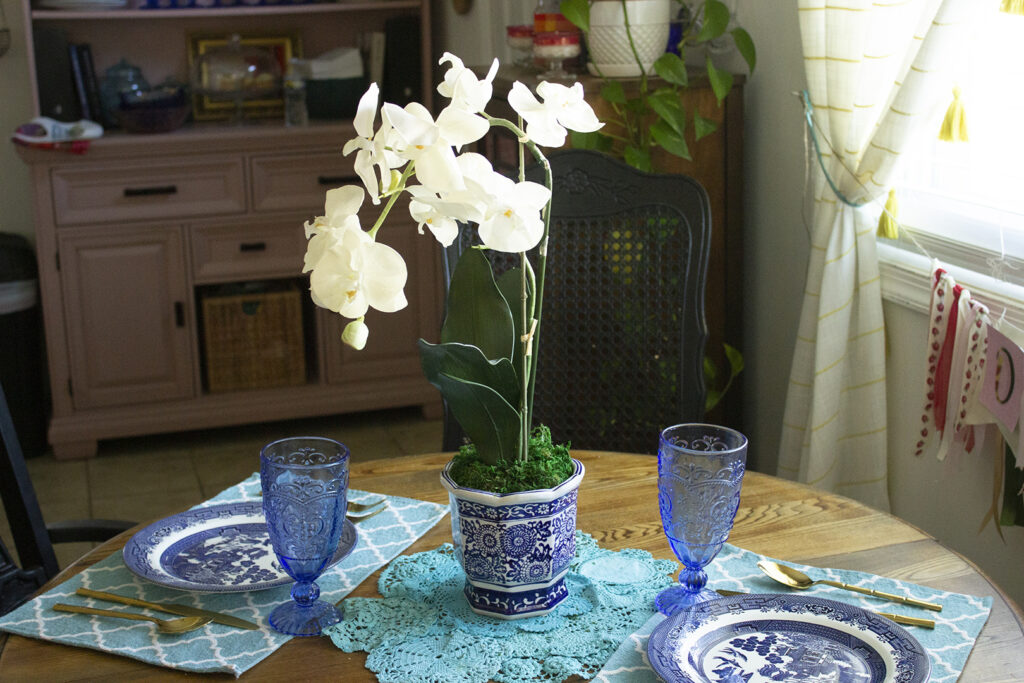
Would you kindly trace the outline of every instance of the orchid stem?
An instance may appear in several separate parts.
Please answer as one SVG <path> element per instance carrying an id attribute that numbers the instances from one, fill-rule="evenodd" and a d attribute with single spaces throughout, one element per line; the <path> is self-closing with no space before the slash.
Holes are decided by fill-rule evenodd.
<path id="1" fill-rule="evenodd" d="M 371 229 L 368 232 L 369 236 L 375 239 L 377 233 L 387 217 L 390 211 L 405 188 L 407 180 L 413 174 L 415 166 L 415 161 L 410 161 L 406 166 L 402 173 L 398 186 L 390 191 L 390 196 L 387 203 Z"/>
<path id="2" fill-rule="evenodd" d="M 551 201 L 550 198 L 543 211 L 544 232 L 538 246 L 537 266 L 534 273 L 535 284 L 534 293 L 533 321 L 525 321 L 524 334 L 531 335 L 529 342 L 522 345 L 524 378 L 528 376 L 528 380 L 524 382 L 524 392 L 525 402 L 522 412 L 525 438 L 520 451 L 522 458 L 526 452 L 528 441 L 529 420 L 533 412 L 537 365 L 533 360 L 539 357 L 538 353 L 542 314 L 543 294 L 550 224 L 550 211 Z M 520 147 L 520 179 L 525 178 L 525 148 L 529 149 L 535 160 L 545 169 L 545 184 L 550 192 L 553 188 L 553 180 L 550 165 L 534 141 L 530 140 L 523 129 L 507 119 L 493 117 L 481 112 L 491 125 L 508 129 L 517 136 Z M 523 254 L 524 262 L 527 255 Z"/>

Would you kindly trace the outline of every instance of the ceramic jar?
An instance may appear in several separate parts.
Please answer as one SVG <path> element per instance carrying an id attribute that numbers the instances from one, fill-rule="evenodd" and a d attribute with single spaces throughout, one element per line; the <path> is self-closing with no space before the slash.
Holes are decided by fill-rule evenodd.
<path id="1" fill-rule="evenodd" d="M 630 31 L 645 72 L 652 73 L 652 65 L 667 49 L 670 26 L 671 0 L 628 0 L 624 3 L 619 0 L 595 0 L 590 9 L 590 29 L 587 35 L 590 61 L 588 67 L 593 74 L 616 78 L 641 76 L 641 70 L 631 49 L 625 27 L 625 17 L 628 12 Z M 624 14 L 623 3 L 627 9 Z"/>
<path id="2" fill-rule="evenodd" d="M 449 493 L 453 542 L 456 555 L 466 574 L 465 594 L 474 612 L 506 620 L 544 615 L 554 609 L 569 594 L 563 580 L 575 555 L 576 507 L 577 491 L 584 474 L 584 465 L 575 459 L 573 476 L 554 488 L 507 494 L 496 494 L 458 486 L 449 475 L 450 463 L 442 472 L 441 481 Z"/>

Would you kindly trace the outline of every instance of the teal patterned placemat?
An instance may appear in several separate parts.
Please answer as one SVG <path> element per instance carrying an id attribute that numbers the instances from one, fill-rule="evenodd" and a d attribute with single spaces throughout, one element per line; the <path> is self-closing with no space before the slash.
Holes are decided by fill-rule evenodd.
<path id="1" fill-rule="evenodd" d="M 991 609 L 992 599 L 942 591 L 907 582 L 854 571 L 819 568 L 785 562 L 817 578 L 825 578 L 942 604 L 943 611 L 935 612 L 884 601 L 826 586 L 816 586 L 798 593 L 839 601 L 869 610 L 933 619 L 936 623 L 936 629 L 905 627 L 928 651 L 932 667 L 930 683 L 953 683 L 958 679 L 980 632 L 987 620 Z M 727 544 L 707 569 L 709 587 L 755 593 L 778 593 L 781 587 L 763 574 L 756 565 L 764 556 Z M 603 683 L 654 683 L 660 680 L 650 667 L 647 658 L 647 643 L 649 635 L 665 618 L 657 613 L 625 640 L 594 678 Z"/>
<path id="2" fill-rule="evenodd" d="M 290 599 L 290 584 L 266 590 L 237 593 L 196 593 L 167 588 L 146 581 L 127 570 L 119 552 L 76 575 L 59 586 L 0 618 L 0 630 L 41 639 L 105 651 L 158 665 L 194 672 L 228 672 L 239 676 L 291 638 L 271 630 L 265 618 L 274 607 Z M 388 509 L 357 525 L 358 543 L 350 555 L 322 575 L 317 582 L 325 599 L 336 603 L 372 573 L 395 557 L 447 515 L 448 506 L 388 495 Z M 87 599 L 74 594 L 78 586 L 159 602 L 177 602 L 228 614 L 260 624 L 260 631 L 248 631 L 212 623 L 186 635 L 160 635 L 151 623 L 75 615 L 53 611 L 50 605 L 60 602 L 112 609 L 124 609 L 109 602 Z M 259 474 L 255 474 L 238 484 L 196 507 L 260 499 Z M 374 500 L 382 495 L 351 489 L 348 500 L 355 502 Z"/>

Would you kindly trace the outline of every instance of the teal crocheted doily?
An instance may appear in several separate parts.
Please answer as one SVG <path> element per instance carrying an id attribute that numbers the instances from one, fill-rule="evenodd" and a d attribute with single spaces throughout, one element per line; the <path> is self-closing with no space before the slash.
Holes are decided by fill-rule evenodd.
<path id="1" fill-rule="evenodd" d="M 600 669 L 620 644 L 652 616 L 655 595 L 673 582 L 671 576 L 679 566 L 674 561 L 654 559 L 647 551 L 628 549 L 616 552 L 601 548 L 590 535 L 577 531 L 577 555 L 566 578 L 570 596 L 547 616 L 505 622 L 471 612 L 463 592 L 465 577 L 449 543 L 429 552 L 399 557 L 382 573 L 378 587 L 383 599 L 351 598 L 344 601 L 345 620 L 323 632 L 344 652 L 368 651 L 367 666 L 382 683 L 398 683 L 413 680 L 435 683 L 472 683 L 493 680 L 503 683 L 561 681 L 574 674 L 589 679 Z"/>

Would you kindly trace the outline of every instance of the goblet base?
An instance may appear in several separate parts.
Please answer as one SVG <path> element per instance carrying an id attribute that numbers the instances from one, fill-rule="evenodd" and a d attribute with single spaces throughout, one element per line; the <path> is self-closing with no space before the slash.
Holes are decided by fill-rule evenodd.
<path id="1" fill-rule="evenodd" d="M 301 636 L 319 636 L 324 628 L 340 622 L 343 618 L 343 612 L 330 602 L 318 600 L 306 606 L 293 601 L 280 605 L 271 612 L 269 619 L 271 626 L 277 631 L 286 635 Z"/>
<path id="2" fill-rule="evenodd" d="M 696 592 L 689 591 L 679 584 L 666 589 L 657 595 L 655 599 L 655 606 L 658 612 L 667 616 L 671 616 L 677 612 L 707 601 L 719 598 L 718 594 L 710 589 L 704 588 Z"/>

